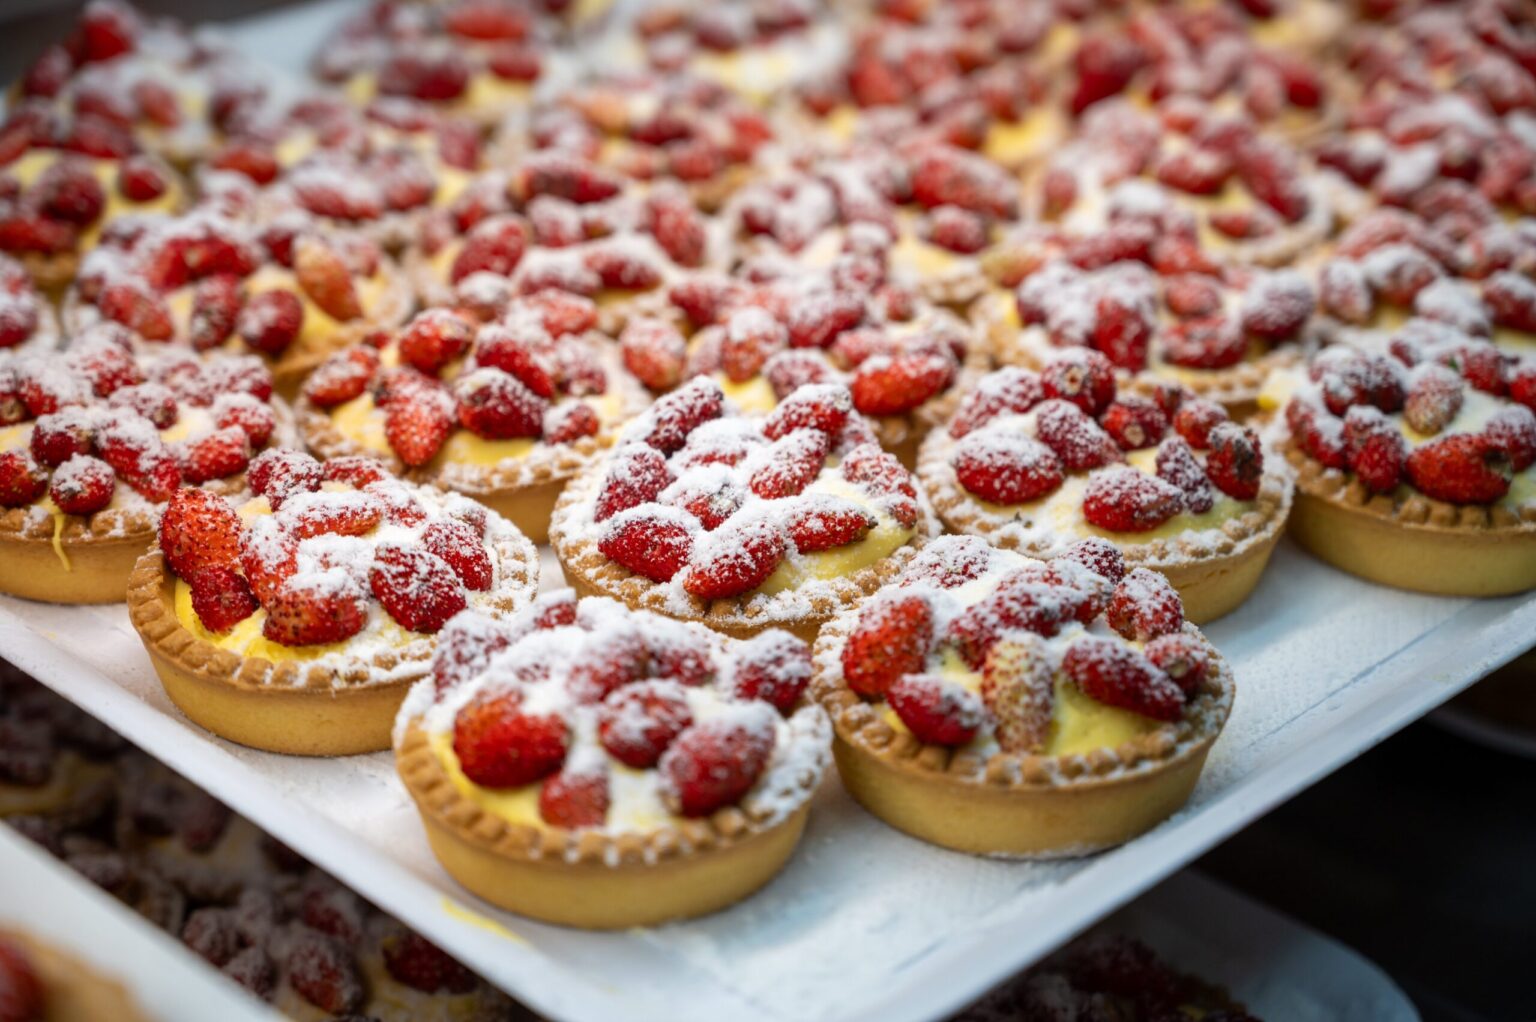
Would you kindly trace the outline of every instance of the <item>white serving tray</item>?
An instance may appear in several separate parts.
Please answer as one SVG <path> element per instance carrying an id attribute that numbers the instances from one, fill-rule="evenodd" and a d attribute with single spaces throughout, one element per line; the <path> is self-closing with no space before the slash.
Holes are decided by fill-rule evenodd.
<path id="1" fill-rule="evenodd" d="M 0 929 L 16 929 L 77 957 L 102 975 L 121 983 L 134 997 L 143 1013 L 159 1022 L 280 1022 L 282 1017 L 220 975 L 176 941 L 148 923 L 19 835 L 0 825 Z"/>

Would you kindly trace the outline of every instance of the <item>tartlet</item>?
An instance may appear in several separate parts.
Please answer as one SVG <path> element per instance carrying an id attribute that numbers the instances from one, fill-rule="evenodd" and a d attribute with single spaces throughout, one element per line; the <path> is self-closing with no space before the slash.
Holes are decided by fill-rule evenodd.
<path id="1" fill-rule="evenodd" d="M 0 930 L 0 987 L 6 994 L 4 1005 L 11 1017 L 45 1022 L 149 1022 L 122 981 L 108 976 L 71 953 L 26 932 L 8 928 Z"/>
<path id="2" fill-rule="evenodd" d="M 770 630 L 749 641 L 729 638 L 696 624 L 672 621 L 601 598 L 576 601 L 566 593 L 543 598 L 511 623 L 463 614 L 450 625 L 434 663 L 434 676 L 417 683 L 400 714 L 395 745 L 398 771 L 419 811 L 436 857 L 456 880 L 491 903 L 543 921 L 596 930 L 646 926 L 723 909 L 769 882 L 793 852 L 809 814 L 809 802 L 829 762 L 830 731 L 823 710 L 800 699 L 811 673 L 810 648 L 790 635 Z"/>
<path id="3" fill-rule="evenodd" d="M 133 563 L 152 544 L 158 508 L 184 483 L 237 492 L 253 450 L 292 441 L 292 420 L 285 406 L 272 402 L 272 377 L 255 357 L 227 355 L 200 361 L 185 353 L 133 356 L 124 331 L 111 326 L 92 328 L 61 355 L 25 354 L 0 363 L 0 409 L 4 412 L 0 443 L 0 592 L 61 604 L 121 602 Z"/>
<path id="4" fill-rule="evenodd" d="M 53 307 L 38 291 L 25 267 L 13 258 L 0 253 L 0 364 L 17 354 L 51 351 L 59 345 L 60 331 Z"/>
<path id="5" fill-rule="evenodd" d="M 1283 459 L 1266 453 L 1256 432 L 1230 421 L 1222 406 L 1175 391 L 1118 392 L 1106 360 L 1091 351 L 1060 354 L 1039 373 L 1008 367 L 982 379 L 947 428 L 933 432 L 921 450 L 917 472 L 941 520 L 953 531 L 984 537 L 993 544 L 1037 556 L 1056 554 L 1079 537 L 1098 536 L 1120 548 L 1129 564 L 1161 572 L 1178 591 L 1191 621 L 1203 624 L 1235 609 L 1255 587 L 1285 526 L 1294 490 Z"/>
<path id="6" fill-rule="evenodd" d="M 733 414 L 717 382 L 701 376 L 662 398 L 626 428 L 609 455 L 571 483 L 559 500 L 550 529 L 551 543 L 569 582 L 579 594 L 612 596 L 635 608 L 702 623 L 739 638 L 778 626 L 810 641 L 825 621 L 887 580 L 938 529 L 909 472 L 876 444 L 870 428 L 853 412 L 848 390 L 836 385 L 807 385 L 786 399 L 764 420 Z"/>
<path id="7" fill-rule="evenodd" d="M 141 224 L 139 229 L 90 252 L 62 306 L 63 329 L 75 333 L 103 320 L 127 326 L 150 348 L 170 341 L 200 351 L 250 351 L 268 362 L 279 394 L 293 396 L 302 378 L 333 352 L 363 338 L 373 330 L 399 325 L 414 305 L 414 295 L 400 269 L 365 235 L 324 230 L 301 213 L 257 228 L 208 208 Z"/>
<path id="8" fill-rule="evenodd" d="M 331 357 L 307 381 L 295 411 L 300 432 L 308 448 L 321 458 L 360 454 L 383 459 L 392 472 L 468 495 L 512 521 L 534 543 L 546 543 L 551 512 L 567 481 L 591 464 L 613 438 L 619 424 L 645 407 L 645 393 L 619 369 L 609 347 L 591 331 L 597 316 L 594 304 L 573 296 L 541 295 L 513 300 L 493 323 L 481 324 L 458 312 L 435 308 L 419 314 L 381 348 L 361 344 Z"/>
<path id="9" fill-rule="evenodd" d="M 1422 334 L 1393 342 L 1390 355 L 1341 346 L 1324 350 L 1303 373 L 1275 381 L 1271 399 L 1289 426 L 1284 455 L 1296 469 L 1297 495 L 1290 530 L 1304 547 L 1334 566 L 1369 580 L 1406 589 L 1449 595 L 1486 596 L 1520 593 L 1536 585 L 1536 364 L 1515 362 L 1488 344 L 1462 336 L 1436 342 Z"/>
<path id="10" fill-rule="evenodd" d="M 1006 857 L 1044 858 L 1087 854 L 1128 841 L 1167 818 L 1186 801 L 1233 704 L 1232 670 L 1196 628 L 1185 622 L 1176 593 L 1158 575 L 1139 568 L 1127 573 L 1114 548 L 1099 540 L 1082 540 L 1049 563 L 990 547 L 974 537 L 944 537 L 928 545 L 890 585 L 827 625 L 816 645 L 812 695 L 832 717 L 838 773 L 852 796 L 883 821 L 922 840 L 969 853 Z"/>
<path id="11" fill-rule="evenodd" d="M 224 738 L 256 748 L 299 755 L 348 755 L 388 748 L 391 722 L 410 684 L 428 671 L 436 634 L 450 616 L 469 605 L 502 616 L 527 605 L 537 584 L 536 549 L 504 519 L 461 496 L 402 483 L 369 458 L 336 459 L 323 466 L 306 455 L 286 450 L 265 453 L 253 463 L 249 478 L 255 497 L 241 505 L 202 491 L 179 491 L 160 520 L 159 547 L 141 557 L 128 583 L 129 615 L 169 696 L 193 721 Z"/>

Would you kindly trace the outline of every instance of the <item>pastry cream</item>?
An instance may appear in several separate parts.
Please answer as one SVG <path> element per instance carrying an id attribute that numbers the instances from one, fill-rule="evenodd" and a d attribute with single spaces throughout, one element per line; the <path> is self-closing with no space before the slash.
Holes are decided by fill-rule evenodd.
<path id="1" fill-rule="evenodd" d="M 858 505 L 877 517 L 877 524 L 860 541 L 829 550 L 797 555 L 784 559 L 757 591 L 772 595 L 797 588 L 808 579 L 827 580 L 846 576 L 874 564 L 887 557 L 911 539 L 915 530 L 903 526 L 891 516 L 872 505 L 862 490 L 843 480 L 830 459 L 820 476 L 805 490 L 806 494 L 823 493 L 842 498 Z"/>

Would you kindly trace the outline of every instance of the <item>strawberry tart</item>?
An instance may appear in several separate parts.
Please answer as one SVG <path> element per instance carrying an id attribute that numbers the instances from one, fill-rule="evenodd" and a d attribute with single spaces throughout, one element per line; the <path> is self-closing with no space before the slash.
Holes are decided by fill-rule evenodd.
<path id="1" fill-rule="evenodd" d="M 74 332 L 106 320 L 129 328 L 150 348 L 170 341 L 200 351 L 250 351 L 268 362 L 279 394 L 293 396 L 302 378 L 330 354 L 375 330 L 402 323 L 415 301 L 402 273 L 367 236 L 327 230 L 306 217 L 280 219 L 258 229 L 209 209 L 180 216 L 143 221 L 89 253 L 63 304 L 62 318 L 65 330 Z"/>
<path id="2" fill-rule="evenodd" d="M 735 414 L 716 382 L 701 376 L 660 399 L 622 432 L 611 454 L 565 488 L 550 527 L 551 542 L 571 585 L 582 595 L 610 595 L 633 607 L 706 624 L 727 634 L 746 637 L 776 626 L 811 641 L 824 621 L 889 578 L 938 529 L 909 472 L 878 446 L 869 427 L 854 411 L 848 389 L 834 384 L 807 385 L 789 396 L 766 419 Z"/>
<path id="3" fill-rule="evenodd" d="M 828 625 L 816 644 L 812 694 L 833 720 L 835 758 L 844 785 L 856 800 L 885 822 L 923 840 L 978 855 L 1041 858 L 1086 854 L 1131 840 L 1168 817 L 1186 801 L 1231 708 L 1235 688 L 1231 669 L 1200 632 L 1185 620 L 1178 595 L 1158 573 L 1127 566 L 1113 546 L 1100 539 L 1078 540 L 1047 563 L 997 549 L 973 537 L 946 536 L 926 546 L 890 584 Z"/>
<path id="4" fill-rule="evenodd" d="M 26 1022 L 147 1022 L 147 1018 L 122 982 L 103 974 L 73 954 L 22 931 L 0 929 L 0 1007 L 6 1019 Z"/>
<path id="5" fill-rule="evenodd" d="M 931 433 L 919 456 L 918 474 L 941 520 L 953 531 L 980 536 L 997 545 L 1037 556 L 1055 555 L 1081 537 L 1098 537 L 1113 543 L 1132 565 L 1158 571 L 1176 587 L 1191 620 L 1202 624 L 1235 609 L 1254 588 L 1284 528 L 1292 499 L 1292 484 L 1283 459 L 1267 455 L 1255 431 L 1231 421 L 1220 405 L 1170 389 L 1142 393 L 1117 388 L 1108 361 L 1093 351 L 1064 352 L 1037 373 L 1011 366 L 981 379 L 947 428 Z"/>
<path id="6" fill-rule="evenodd" d="M 422 817 L 432 849 L 446 870 L 468 889 L 495 904 L 539 920 L 594 930 L 646 926 L 716 911 L 743 899 L 770 881 L 791 855 L 804 828 L 814 792 L 829 762 L 830 729 L 822 709 L 800 698 L 811 676 L 811 649 L 800 639 L 772 629 L 745 641 L 596 598 L 577 602 L 569 591 L 544 597 L 509 622 L 466 613 L 449 624 L 439 644 L 432 671 L 409 694 L 396 726 L 396 766 Z"/>
<path id="7" fill-rule="evenodd" d="M 394 480 L 373 458 L 339 458 L 322 464 L 290 449 L 261 454 L 249 468 L 251 499 L 240 503 L 206 491 L 182 490 L 173 496 L 159 523 L 159 547 L 140 558 L 128 583 L 128 613 L 169 696 L 191 719 L 222 737 L 256 748 L 299 755 L 347 755 L 387 748 L 393 717 L 410 684 L 427 673 L 437 634 L 450 617 L 467 607 L 505 616 L 528 604 L 536 587 L 538 566 L 534 547 L 504 519 L 461 496 Z"/>
<path id="8" fill-rule="evenodd" d="M 609 350 L 590 331 L 598 312 L 591 301 L 554 291 L 514 299 L 495 321 L 483 324 L 455 310 L 431 309 L 420 313 L 379 349 L 363 343 L 334 355 L 307 379 L 295 412 L 306 446 L 322 458 L 361 454 L 383 459 L 393 472 L 466 494 L 509 519 L 536 544 L 546 542 L 551 511 L 566 482 L 589 465 L 610 442 L 620 422 L 644 408 L 645 395 L 617 366 Z"/>
<path id="9" fill-rule="evenodd" d="M 1385 353 L 1342 346 L 1326 349 L 1306 370 L 1275 381 L 1270 402 L 1283 410 L 1289 434 L 1284 453 L 1298 474 L 1292 533 L 1305 547 L 1332 565 L 1375 582 L 1445 595 L 1486 596 L 1523 592 L 1536 584 L 1536 362 L 1519 362 L 1485 342 L 1477 342 L 1437 324 L 1412 321 Z"/>
<path id="10" fill-rule="evenodd" d="M 253 357 L 227 355 L 200 361 L 181 351 L 135 357 L 122 328 L 106 326 L 91 329 L 60 355 L 22 354 L 0 364 L 0 592 L 56 603 L 108 603 L 122 601 L 133 562 L 152 544 L 159 508 L 185 483 L 225 492 L 238 492 L 253 451 L 292 440 L 292 424 L 285 408 L 272 402 L 271 374 Z"/>

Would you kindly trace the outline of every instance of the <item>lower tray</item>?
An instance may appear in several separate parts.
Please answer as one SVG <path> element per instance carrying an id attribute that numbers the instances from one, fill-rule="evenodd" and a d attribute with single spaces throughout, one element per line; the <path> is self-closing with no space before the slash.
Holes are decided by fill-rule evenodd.
<path id="1" fill-rule="evenodd" d="M 1251 820 L 1429 710 L 1522 650 L 1536 633 L 1536 596 L 1484 601 L 1428 597 L 1374 587 L 1332 571 L 1286 543 L 1248 604 L 1207 631 L 1235 665 L 1239 685 L 1234 714 L 1187 809 L 1132 845 L 1092 858 L 1046 863 L 993 862 L 931 848 L 891 830 L 864 814 L 830 778 L 818 797 L 804 844 L 784 874 L 751 901 L 710 918 L 648 930 L 595 935 L 532 923 L 489 908 L 457 889 L 435 863 L 388 754 L 319 762 L 265 754 L 224 743 L 191 724 L 166 700 L 121 607 L 61 608 L 0 598 L 0 653 L 108 723 L 465 960 L 492 981 L 547 1015 L 573 1022 L 625 1020 L 929 1020 L 943 1016 L 1141 892 Z"/>

